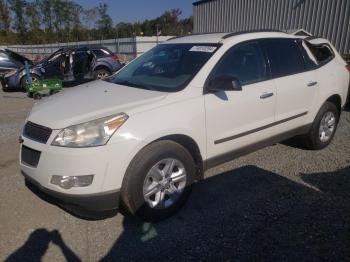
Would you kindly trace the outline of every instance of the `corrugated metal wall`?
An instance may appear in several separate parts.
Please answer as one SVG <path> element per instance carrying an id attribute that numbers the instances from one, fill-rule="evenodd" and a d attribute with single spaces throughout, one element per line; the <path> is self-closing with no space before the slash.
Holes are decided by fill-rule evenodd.
<path id="1" fill-rule="evenodd" d="M 213 32 L 232 32 L 245 30 L 262 29 L 275 29 L 282 30 L 302 28 L 314 35 L 323 37 L 330 40 L 342 54 L 350 53 L 350 0 L 211 0 L 194 2 L 194 32 L 198 33 Z"/>

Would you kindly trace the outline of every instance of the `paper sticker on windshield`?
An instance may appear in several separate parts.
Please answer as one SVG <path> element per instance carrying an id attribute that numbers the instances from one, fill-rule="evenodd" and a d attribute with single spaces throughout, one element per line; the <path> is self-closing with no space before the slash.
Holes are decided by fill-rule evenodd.
<path id="1" fill-rule="evenodd" d="M 199 52 L 206 52 L 211 53 L 215 51 L 217 47 L 213 46 L 194 46 L 188 51 Z"/>

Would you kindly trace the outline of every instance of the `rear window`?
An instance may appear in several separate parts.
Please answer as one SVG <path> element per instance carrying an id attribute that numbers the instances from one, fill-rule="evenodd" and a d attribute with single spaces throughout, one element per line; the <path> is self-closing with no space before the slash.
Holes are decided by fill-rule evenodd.
<path id="1" fill-rule="evenodd" d="M 109 50 L 103 49 L 95 49 L 91 51 L 99 58 L 100 57 L 102 57 L 111 56 L 112 54 Z"/>
<path id="2" fill-rule="evenodd" d="M 305 64 L 304 60 L 300 51 L 300 48 L 295 39 L 268 39 L 263 42 L 264 48 L 269 60 L 271 69 L 271 77 L 281 77 L 298 73 L 305 71 Z"/>
<path id="3" fill-rule="evenodd" d="M 334 54 L 333 52 L 328 44 L 325 44 L 315 45 L 305 41 L 305 43 L 308 48 L 314 57 L 318 65 L 319 64 L 325 63 L 329 61 L 334 58 Z"/>

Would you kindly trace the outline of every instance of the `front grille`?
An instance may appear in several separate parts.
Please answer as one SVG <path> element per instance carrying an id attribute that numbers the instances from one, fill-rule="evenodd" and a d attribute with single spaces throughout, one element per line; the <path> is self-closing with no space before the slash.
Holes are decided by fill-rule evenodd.
<path id="1" fill-rule="evenodd" d="M 37 167 L 40 158 L 41 152 L 30 148 L 23 145 L 21 151 L 21 159 L 22 163 L 29 165 L 33 167 Z"/>
<path id="2" fill-rule="evenodd" d="M 27 122 L 24 128 L 23 132 L 23 136 L 25 136 L 25 137 L 36 141 L 42 143 L 46 144 L 52 132 L 53 131 L 49 128 L 35 124 L 31 122 Z"/>

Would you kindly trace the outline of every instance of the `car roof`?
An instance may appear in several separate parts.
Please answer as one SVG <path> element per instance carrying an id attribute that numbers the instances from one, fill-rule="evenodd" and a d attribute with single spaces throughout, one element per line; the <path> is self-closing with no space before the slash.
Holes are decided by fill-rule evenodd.
<path id="1" fill-rule="evenodd" d="M 195 34 L 177 37 L 172 38 L 165 42 L 163 42 L 164 44 L 187 43 L 209 43 L 213 44 L 222 43 L 228 39 L 232 39 L 234 37 L 243 36 L 247 37 L 251 39 L 267 37 L 294 38 L 296 37 L 281 31 L 271 30 L 255 30 L 253 31 L 244 31 L 220 33 L 213 33 Z"/>

